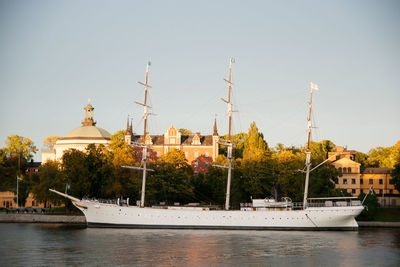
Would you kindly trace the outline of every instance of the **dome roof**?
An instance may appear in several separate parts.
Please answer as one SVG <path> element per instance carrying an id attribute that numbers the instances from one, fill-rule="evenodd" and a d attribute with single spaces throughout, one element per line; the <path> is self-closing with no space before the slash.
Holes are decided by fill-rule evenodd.
<path id="1" fill-rule="evenodd" d="M 99 138 L 105 138 L 110 139 L 111 134 L 109 132 L 102 128 L 94 126 L 82 126 L 77 128 L 76 128 L 69 132 L 66 136 L 68 138 L 84 137 Z"/>

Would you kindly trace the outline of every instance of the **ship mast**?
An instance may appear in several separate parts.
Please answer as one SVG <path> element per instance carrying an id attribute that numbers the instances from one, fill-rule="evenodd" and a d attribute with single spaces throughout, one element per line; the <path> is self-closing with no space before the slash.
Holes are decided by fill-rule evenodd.
<path id="1" fill-rule="evenodd" d="M 152 108 L 148 105 L 147 104 L 147 100 L 148 88 L 152 88 L 149 84 L 149 67 L 151 64 L 151 62 L 148 62 L 146 67 L 146 71 L 145 82 L 137 82 L 143 86 L 144 86 L 145 92 L 144 103 L 140 103 L 135 101 L 136 104 L 143 106 L 144 112 L 143 111 L 144 122 L 144 126 L 143 143 L 133 143 L 134 146 L 142 148 L 142 157 L 143 167 L 124 166 L 124 167 L 129 168 L 143 170 L 142 185 L 141 196 L 140 207 L 142 208 L 144 207 L 145 199 L 146 179 L 147 171 L 152 171 L 151 169 L 147 169 L 147 152 L 150 146 L 146 144 L 147 130 L 147 121 L 149 113 L 148 112 L 148 108 Z"/>
<path id="2" fill-rule="evenodd" d="M 227 186 L 226 191 L 226 196 L 225 209 L 229 211 L 230 203 L 230 192 L 231 184 L 232 168 L 232 164 L 233 156 L 232 158 L 233 147 L 234 145 L 231 140 L 232 117 L 232 108 L 231 97 L 232 79 L 231 81 L 232 75 L 232 63 L 236 62 L 235 61 L 234 58 L 230 58 L 229 71 L 229 80 L 228 80 L 224 78 L 225 81 L 228 85 L 228 100 L 226 100 L 221 98 L 228 106 L 229 127 L 228 128 L 228 140 L 221 140 L 217 143 L 227 146 L 227 156 L 229 164 L 227 168 L 228 168 Z M 223 166 L 219 166 L 217 167 L 221 167 Z"/>
<path id="3" fill-rule="evenodd" d="M 308 103 L 309 105 L 309 113 L 307 118 L 308 132 L 308 136 L 306 148 L 306 174 L 305 185 L 304 194 L 303 205 L 303 209 L 306 209 L 307 205 L 308 190 L 309 184 L 309 178 L 311 162 L 311 153 L 310 149 L 311 135 L 311 131 L 312 127 L 311 122 L 312 107 L 312 103 L 313 89 L 318 91 L 318 86 L 315 84 L 311 82 L 310 85 L 310 99 Z"/>

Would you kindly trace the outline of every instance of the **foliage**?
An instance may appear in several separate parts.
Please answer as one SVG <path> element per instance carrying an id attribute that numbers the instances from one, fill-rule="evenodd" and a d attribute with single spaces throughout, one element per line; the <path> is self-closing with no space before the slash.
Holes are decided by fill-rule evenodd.
<path id="1" fill-rule="evenodd" d="M 357 220 L 362 221 L 370 221 L 374 219 L 374 217 L 375 217 L 380 205 L 379 204 L 377 196 L 372 195 L 368 195 L 365 199 L 364 203 L 362 204 L 367 207 L 362 211 L 360 215 L 356 217 Z M 359 195 L 358 199 L 361 201 L 363 201 L 365 196 L 365 194 L 363 193 Z"/>
<path id="2" fill-rule="evenodd" d="M 183 135 L 193 135 L 193 132 L 191 130 L 183 128 L 180 128 L 178 131 Z"/>
<path id="3" fill-rule="evenodd" d="M 119 148 L 123 148 L 126 145 L 124 140 L 126 132 L 125 130 L 120 130 L 115 133 L 111 135 L 110 140 L 109 148 L 112 150 Z"/>
<path id="4" fill-rule="evenodd" d="M 8 154 L 9 155 L 15 154 L 19 155 L 24 158 L 24 159 L 29 160 L 33 157 L 33 154 L 37 152 L 37 149 L 29 137 L 25 137 L 17 135 L 11 135 L 6 138 L 6 146 L 5 150 Z"/>
<path id="5" fill-rule="evenodd" d="M 368 155 L 364 153 L 360 152 L 356 152 L 355 155 L 355 161 L 361 164 L 361 167 L 367 168 L 365 167 L 370 167 L 368 159 Z"/>
<path id="6" fill-rule="evenodd" d="M 230 141 L 233 142 L 234 146 L 233 153 L 234 158 L 243 158 L 244 141 L 246 136 L 247 136 L 247 133 L 239 133 L 234 135 L 233 135 L 230 137 Z M 226 155 L 227 151 L 227 149 L 225 146 L 221 145 L 219 149 L 219 154 Z M 224 135 L 223 137 L 222 135 L 222 139 L 227 140 L 229 140 L 229 139 L 228 135 Z"/>
<path id="7" fill-rule="evenodd" d="M 174 167 L 178 169 L 183 168 L 190 168 L 190 167 L 183 151 L 176 149 L 172 149 L 172 150 L 163 155 L 159 160 L 159 163 L 162 164 L 166 165 L 167 164 L 170 166 L 176 166 Z"/>
<path id="8" fill-rule="evenodd" d="M 396 190 L 400 191 L 400 156 L 397 160 L 396 164 L 395 164 L 394 168 L 391 173 L 392 179 L 392 183 L 393 181 Z"/>
<path id="9" fill-rule="evenodd" d="M 54 136 L 47 136 L 44 140 L 44 144 L 47 148 L 51 150 L 54 149 L 54 145 L 56 144 L 57 140 L 58 140 L 62 137 Z"/>
<path id="10" fill-rule="evenodd" d="M 264 158 L 267 154 L 268 150 L 268 146 L 267 144 L 264 140 L 263 134 L 259 132 L 255 122 L 252 122 L 249 129 L 247 136 L 245 136 L 244 145 L 243 155 L 243 159 L 246 161 L 259 161 Z"/>
<path id="11" fill-rule="evenodd" d="M 398 141 L 394 146 L 388 147 L 378 147 L 374 148 L 369 151 L 369 156 L 368 160 L 369 164 L 372 167 L 389 168 L 394 168 L 395 163 L 397 158 L 400 157 L 400 141 Z"/>
<path id="12" fill-rule="evenodd" d="M 63 192 L 65 188 L 65 177 L 63 173 L 60 168 L 60 163 L 56 161 L 50 161 L 41 165 L 39 169 L 39 175 L 34 175 L 32 178 L 32 184 L 33 182 L 32 191 L 36 200 L 40 202 L 50 202 L 55 204 L 59 204 L 66 200 L 63 198 L 49 191 L 50 188 Z"/>

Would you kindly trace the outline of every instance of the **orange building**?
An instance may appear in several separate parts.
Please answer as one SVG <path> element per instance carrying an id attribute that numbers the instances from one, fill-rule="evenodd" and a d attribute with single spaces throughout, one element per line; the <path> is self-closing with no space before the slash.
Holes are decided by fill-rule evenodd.
<path id="1" fill-rule="evenodd" d="M 362 168 L 360 163 L 354 161 L 356 151 L 347 149 L 342 147 L 337 147 L 336 152 L 328 152 L 328 157 L 332 156 L 336 154 L 336 157 L 334 157 L 330 160 L 341 175 L 338 179 L 338 181 L 335 186 L 336 188 L 345 190 L 353 196 L 358 196 L 362 193 L 367 194 L 372 186 L 378 198 L 379 203 L 383 206 L 388 207 L 396 207 L 400 206 L 400 193 L 396 190 L 392 181 L 391 173 L 392 169 L 390 168 Z"/>
<path id="2" fill-rule="evenodd" d="M 137 135 L 133 135 L 132 124 L 128 121 L 125 139 L 126 143 L 130 144 L 133 142 L 149 144 L 151 148 L 150 158 L 157 159 L 161 157 L 173 149 L 178 149 L 184 152 L 186 158 L 193 168 L 195 172 L 204 172 L 207 166 L 213 162 L 218 157 L 218 143 L 219 137 L 218 135 L 216 121 L 214 121 L 213 135 L 201 135 L 199 132 L 193 135 L 182 135 L 173 125 L 162 135 L 146 135 L 145 140 L 144 140 L 143 136 Z"/>

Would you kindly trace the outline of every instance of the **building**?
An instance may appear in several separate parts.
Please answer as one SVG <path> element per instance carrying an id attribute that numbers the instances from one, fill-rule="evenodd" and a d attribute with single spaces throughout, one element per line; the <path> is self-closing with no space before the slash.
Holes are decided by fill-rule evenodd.
<path id="1" fill-rule="evenodd" d="M 44 163 L 50 160 L 56 160 L 60 161 L 65 151 L 69 149 L 75 149 L 79 150 L 84 151 L 89 144 L 102 145 L 108 145 L 110 142 L 110 133 L 104 129 L 96 126 L 96 122 L 94 119 L 94 108 L 89 102 L 84 109 L 85 114 L 84 119 L 81 126 L 72 130 L 64 137 L 57 140 L 55 145 L 53 149 L 42 149 L 42 162 Z"/>
<path id="2" fill-rule="evenodd" d="M 151 153 L 150 158 L 157 159 L 161 157 L 173 149 L 178 149 L 184 152 L 186 158 L 191 165 L 195 172 L 204 172 L 207 168 L 208 165 L 215 161 L 218 155 L 218 144 L 219 136 L 218 136 L 216 120 L 214 121 L 213 134 L 211 135 L 202 135 L 198 132 L 193 135 L 183 135 L 173 125 L 162 135 L 150 135 L 148 134 L 144 137 L 140 135 L 133 135 L 132 123 L 128 120 L 125 138 L 126 143 L 131 144 L 132 142 L 143 143 L 147 144 L 151 146 Z"/>
<path id="3" fill-rule="evenodd" d="M 360 163 L 354 161 L 356 151 L 347 149 L 342 147 L 337 147 L 336 152 L 328 152 L 328 157 L 337 155 L 330 160 L 341 175 L 338 179 L 338 181 L 335 186 L 336 188 L 345 190 L 353 196 L 358 196 L 362 193 L 367 194 L 372 186 L 378 198 L 379 203 L 383 206 L 388 207 L 396 207 L 400 206 L 400 193 L 396 190 L 392 181 L 391 173 L 392 169 L 390 168 L 362 168 Z"/>

